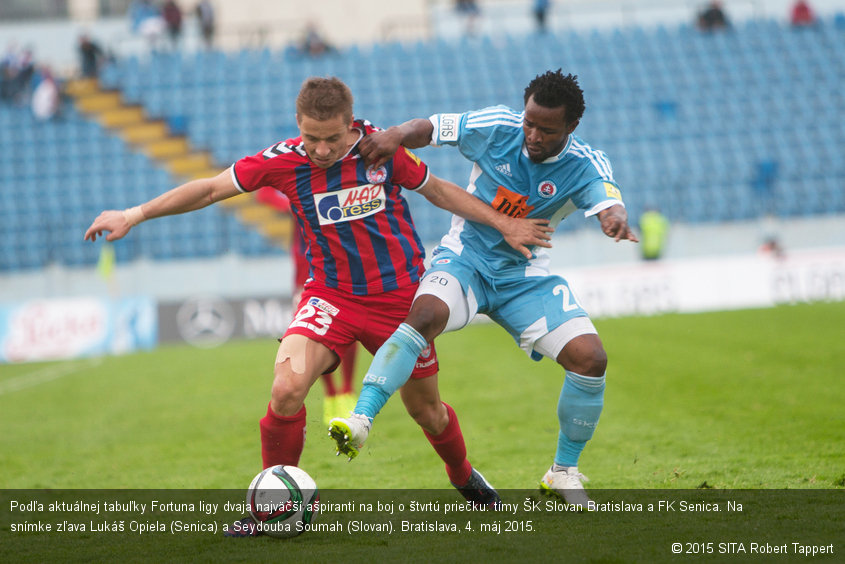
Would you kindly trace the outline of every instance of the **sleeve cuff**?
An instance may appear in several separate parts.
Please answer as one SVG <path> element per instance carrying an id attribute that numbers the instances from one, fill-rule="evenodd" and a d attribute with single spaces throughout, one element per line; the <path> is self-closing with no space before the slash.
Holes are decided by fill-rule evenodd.
<path id="1" fill-rule="evenodd" d="M 433 146 L 437 146 L 436 137 L 439 130 L 439 120 L 438 113 L 429 117 L 429 121 L 433 124 L 431 137 L 429 141 L 429 145 Z"/>
<path id="2" fill-rule="evenodd" d="M 414 188 L 408 188 L 409 190 L 414 191 L 418 190 L 422 188 L 427 184 L 430 179 L 431 173 L 430 175 L 430 170 L 426 164 L 426 171 L 425 176 L 421 183 L 417 186 Z"/>
<path id="3" fill-rule="evenodd" d="M 625 207 L 624 203 L 620 200 L 614 199 L 610 199 L 603 201 L 584 212 L 584 217 L 590 217 L 595 215 L 606 209 L 618 204 Z"/>
<path id="4" fill-rule="evenodd" d="M 232 164 L 229 169 L 233 183 L 238 190 L 243 193 L 248 192 L 242 185 L 237 177 L 235 170 L 235 166 L 236 165 Z"/>

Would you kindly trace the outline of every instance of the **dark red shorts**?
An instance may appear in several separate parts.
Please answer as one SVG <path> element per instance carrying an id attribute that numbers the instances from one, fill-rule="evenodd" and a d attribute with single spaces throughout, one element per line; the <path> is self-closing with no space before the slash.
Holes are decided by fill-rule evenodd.
<path id="1" fill-rule="evenodd" d="M 407 315 L 418 287 L 414 286 L 380 294 L 367 296 L 356 296 L 310 283 L 303 292 L 293 319 L 284 335 L 299 334 L 321 343 L 341 357 L 347 348 L 358 340 L 372 355 L 388 339 Z M 422 378 L 437 374 L 438 362 L 433 342 L 419 355 L 411 378 Z"/>

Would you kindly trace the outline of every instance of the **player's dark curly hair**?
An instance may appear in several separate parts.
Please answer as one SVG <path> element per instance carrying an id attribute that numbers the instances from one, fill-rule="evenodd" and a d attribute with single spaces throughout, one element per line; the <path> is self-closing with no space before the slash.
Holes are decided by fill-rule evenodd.
<path id="1" fill-rule="evenodd" d="M 563 75 L 561 70 L 549 71 L 534 78 L 524 90 L 524 103 L 533 95 L 535 104 L 549 108 L 557 108 L 562 106 L 566 108 L 566 119 L 571 123 L 580 119 L 585 111 L 585 104 L 582 89 L 578 86 L 577 76 L 571 74 Z"/>

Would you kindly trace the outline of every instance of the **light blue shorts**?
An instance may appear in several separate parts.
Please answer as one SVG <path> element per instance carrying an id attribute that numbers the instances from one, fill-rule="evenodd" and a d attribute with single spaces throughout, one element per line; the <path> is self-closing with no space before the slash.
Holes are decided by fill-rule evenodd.
<path id="1" fill-rule="evenodd" d="M 523 269 L 500 273 L 495 276 L 483 273 L 465 258 L 444 247 L 439 247 L 417 291 L 417 297 L 423 294 L 430 294 L 442 299 L 450 308 L 450 318 L 444 332 L 460 329 L 472 320 L 476 313 L 483 313 L 507 330 L 521 348 L 535 360 L 540 360 L 543 355 L 554 357 L 568 340 L 577 335 L 596 332 L 585 310 L 581 307 L 564 278 L 550 274 L 533 276 L 527 275 Z M 535 349 L 536 341 L 564 325 L 568 326 L 565 339 L 558 349 L 547 352 Z"/>

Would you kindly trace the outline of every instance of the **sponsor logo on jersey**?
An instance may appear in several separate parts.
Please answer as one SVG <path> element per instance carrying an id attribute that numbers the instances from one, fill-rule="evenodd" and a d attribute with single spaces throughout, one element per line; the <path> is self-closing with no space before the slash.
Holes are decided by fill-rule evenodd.
<path id="1" fill-rule="evenodd" d="M 437 265 L 449 264 L 452 260 L 449 258 L 444 258 L 433 261 L 432 264 Z"/>
<path id="2" fill-rule="evenodd" d="M 503 163 L 495 166 L 495 169 L 499 172 L 509 177 L 512 177 L 512 175 L 509 163 Z"/>
<path id="3" fill-rule="evenodd" d="M 328 193 L 315 194 L 314 199 L 319 218 L 319 224 L 324 225 L 350 221 L 372 215 L 385 209 L 385 196 L 383 184 L 368 184 Z"/>
<path id="4" fill-rule="evenodd" d="M 415 163 L 418 167 L 422 164 L 419 158 L 412 152 L 408 149 L 404 148 L 405 152 Z"/>
<path id="5" fill-rule="evenodd" d="M 336 316 L 339 312 L 339 308 L 321 299 L 316 297 L 311 297 L 308 302 L 312 306 L 325 312 L 332 316 Z"/>
<path id="6" fill-rule="evenodd" d="M 526 217 L 535 207 L 527 205 L 528 196 L 519 194 L 507 189 L 503 186 L 499 186 L 496 195 L 491 204 L 494 209 L 506 215 L 517 218 Z"/>
<path id="7" fill-rule="evenodd" d="M 384 184 L 387 179 L 387 169 L 383 166 L 381 166 L 376 169 L 369 167 L 366 170 L 366 176 L 367 180 L 373 184 Z"/>
<path id="8" fill-rule="evenodd" d="M 441 114 L 439 120 L 438 139 L 443 142 L 458 140 L 458 134 L 460 119 L 460 114 Z"/>
<path id="9" fill-rule="evenodd" d="M 603 182 L 606 192 L 607 196 L 614 199 L 621 200 L 621 193 L 619 189 L 614 185 L 608 182 Z"/>
<path id="10" fill-rule="evenodd" d="M 537 189 L 539 195 L 544 198 L 551 198 L 556 194 L 557 190 L 555 183 L 550 180 L 545 180 L 540 182 Z"/>

